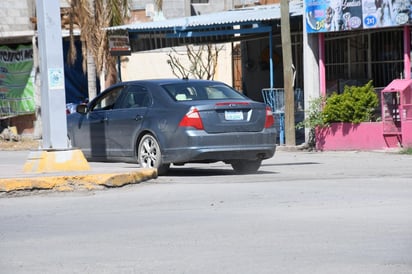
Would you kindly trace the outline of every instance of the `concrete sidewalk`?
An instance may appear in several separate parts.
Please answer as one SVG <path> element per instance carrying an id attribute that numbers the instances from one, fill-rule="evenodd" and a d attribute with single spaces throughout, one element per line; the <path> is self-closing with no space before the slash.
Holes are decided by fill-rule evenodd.
<path id="1" fill-rule="evenodd" d="M 116 163 L 88 162 L 90 169 L 83 171 L 36 172 L 28 172 L 24 171 L 24 167 L 28 160 L 31 151 L 0 151 L 0 193 L 27 190 L 41 190 L 72 191 L 78 189 L 85 189 L 89 190 L 123 186 L 129 184 L 136 184 L 157 177 L 157 169 L 147 169 L 139 168 L 139 164 Z"/>

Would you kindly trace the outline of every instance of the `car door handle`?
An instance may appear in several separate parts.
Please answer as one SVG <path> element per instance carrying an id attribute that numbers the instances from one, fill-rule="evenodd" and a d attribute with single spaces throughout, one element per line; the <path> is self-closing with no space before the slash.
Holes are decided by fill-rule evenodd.
<path id="1" fill-rule="evenodd" d="M 137 115 L 135 118 L 136 121 L 140 121 L 143 120 L 143 116 L 141 115 Z"/>
<path id="2" fill-rule="evenodd" d="M 102 119 L 101 120 L 102 124 L 103 123 L 108 121 L 108 118 L 106 117 Z"/>

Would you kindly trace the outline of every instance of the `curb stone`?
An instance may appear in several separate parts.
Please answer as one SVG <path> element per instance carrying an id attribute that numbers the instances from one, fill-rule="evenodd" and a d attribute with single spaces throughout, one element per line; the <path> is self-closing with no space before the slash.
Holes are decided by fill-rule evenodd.
<path id="1" fill-rule="evenodd" d="M 151 179 L 157 178 L 157 169 L 142 169 L 136 172 L 120 173 L 94 174 L 78 175 L 45 176 L 36 177 L 12 178 L 0 179 L 0 192 L 6 192 L 34 190 L 45 190 L 68 191 L 73 191 L 77 189 L 84 189 L 91 190 L 104 188 L 119 187 L 130 184 L 136 184 Z"/>

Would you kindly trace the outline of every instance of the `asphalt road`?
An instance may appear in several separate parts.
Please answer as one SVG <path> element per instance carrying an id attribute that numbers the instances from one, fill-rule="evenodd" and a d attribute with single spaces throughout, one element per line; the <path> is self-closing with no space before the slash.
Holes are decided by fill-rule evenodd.
<path id="1" fill-rule="evenodd" d="M 207 165 L 194 165 L 173 168 L 171 174 L 139 184 L 105 190 L 62 193 L 52 192 L 37 192 L 23 196 L 3 196 L 0 200 L 0 273 L 238 273 L 412 273 L 412 156 L 379 152 L 332 152 L 316 153 L 279 151 L 274 158 L 264 162 L 258 175 L 235 175 L 229 166 L 219 163 Z"/>

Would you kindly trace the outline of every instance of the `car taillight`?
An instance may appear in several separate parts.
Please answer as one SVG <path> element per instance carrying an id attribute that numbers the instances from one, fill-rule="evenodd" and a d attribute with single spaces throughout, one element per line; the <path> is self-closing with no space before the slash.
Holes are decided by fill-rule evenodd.
<path id="1" fill-rule="evenodd" d="M 199 113 L 197 109 L 195 108 L 191 108 L 182 119 L 179 124 L 179 127 L 192 127 L 200 130 L 204 129 L 202 121 Z"/>
<path id="2" fill-rule="evenodd" d="M 267 128 L 272 127 L 274 124 L 274 120 L 273 113 L 270 107 L 268 106 L 266 106 L 266 111 L 265 128 Z"/>

